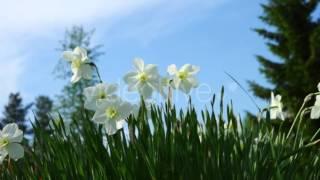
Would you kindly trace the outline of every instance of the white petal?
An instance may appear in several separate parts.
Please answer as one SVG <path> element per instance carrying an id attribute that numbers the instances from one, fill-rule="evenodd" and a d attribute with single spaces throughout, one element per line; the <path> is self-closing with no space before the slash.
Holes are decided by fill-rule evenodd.
<path id="1" fill-rule="evenodd" d="M 7 145 L 6 148 L 9 154 L 9 157 L 15 160 L 17 160 L 23 157 L 24 155 L 24 151 L 23 147 L 19 144 L 15 143 L 11 143 Z"/>
<path id="2" fill-rule="evenodd" d="M 84 48 L 78 47 L 76 47 L 73 52 L 75 54 L 77 54 L 81 56 L 81 60 L 82 59 L 85 57 L 87 57 L 87 52 Z"/>
<path id="3" fill-rule="evenodd" d="M 148 64 L 147 66 L 146 64 L 145 71 L 147 74 L 155 75 L 158 75 L 158 70 L 157 65 L 153 64 Z"/>
<path id="4" fill-rule="evenodd" d="M 93 121 L 99 124 L 103 124 L 106 123 L 107 119 L 108 120 L 105 114 L 105 111 L 101 109 L 98 109 L 95 113 L 92 119 L 92 121 Z"/>
<path id="5" fill-rule="evenodd" d="M 319 92 L 320 90 L 320 84 L 319 82 L 317 86 L 318 90 Z"/>
<path id="6" fill-rule="evenodd" d="M 83 64 L 85 65 L 82 65 L 80 71 L 81 69 L 81 76 L 85 79 L 89 80 L 92 79 L 93 70 L 91 66 L 87 64 Z"/>
<path id="7" fill-rule="evenodd" d="M 135 58 L 134 61 L 134 65 L 135 67 L 139 72 L 143 72 L 144 70 L 144 63 L 143 59 L 139 58 Z"/>
<path id="8" fill-rule="evenodd" d="M 276 95 L 275 100 L 279 102 L 280 102 L 282 98 L 281 95 Z"/>
<path id="9" fill-rule="evenodd" d="M 194 77 L 189 77 L 188 80 L 189 82 L 192 86 L 194 88 L 198 87 L 199 83 L 197 79 Z"/>
<path id="10" fill-rule="evenodd" d="M 8 137 L 9 141 L 11 142 L 20 143 L 23 139 L 23 130 L 22 132 L 19 128 L 15 133 L 14 136 L 10 137 Z"/>
<path id="11" fill-rule="evenodd" d="M 315 106 L 320 106 L 320 95 L 317 95 L 316 97 Z"/>
<path id="12" fill-rule="evenodd" d="M 96 90 L 96 87 L 92 86 L 90 87 L 84 88 L 84 92 L 83 92 L 85 97 L 91 97 L 97 95 L 95 94 Z"/>
<path id="13" fill-rule="evenodd" d="M 188 81 L 181 81 L 179 88 L 180 90 L 187 94 L 189 94 L 191 90 L 192 86 L 192 84 Z"/>
<path id="14" fill-rule="evenodd" d="M 270 119 L 276 119 L 277 117 L 277 110 L 276 109 L 278 108 L 271 108 L 270 111 Z"/>
<path id="15" fill-rule="evenodd" d="M 18 129 L 19 129 L 17 124 L 15 123 L 9 123 L 11 124 L 7 124 L 4 128 L 3 127 L 2 134 L 5 134 L 9 136 L 13 136 Z"/>
<path id="16" fill-rule="evenodd" d="M 120 115 L 121 117 L 119 118 L 123 119 L 127 119 L 129 116 L 133 111 L 133 107 L 131 106 L 132 105 L 126 102 L 125 102 L 121 104 L 119 108 Z"/>
<path id="17" fill-rule="evenodd" d="M 64 51 L 62 57 L 63 55 L 63 59 L 65 59 L 65 60 L 70 62 L 74 60 L 74 56 L 72 51 Z"/>
<path id="18" fill-rule="evenodd" d="M 191 68 L 190 72 L 188 73 L 192 75 L 193 75 L 197 74 L 200 70 L 200 68 L 201 67 L 197 66 L 192 65 Z"/>
<path id="19" fill-rule="evenodd" d="M 275 98 L 274 99 L 274 94 L 275 93 L 271 92 L 271 104 L 273 102 Z"/>
<path id="20" fill-rule="evenodd" d="M 106 133 L 109 135 L 113 135 L 117 132 L 118 128 L 117 130 L 117 125 L 116 121 L 112 120 L 108 121 L 107 121 L 104 126 L 105 126 Z"/>
<path id="21" fill-rule="evenodd" d="M 19 129 L 18 125 L 14 123 L 9 123 L 11 124 L 7 124 L 3 129 L 1 133 L 3 137 L 4 136 L 8 138 L 9 142 L 21 142 L 23 138 L 23 132 Z"/>
<path id="22" fill-rule="evenodd" d="M 192 68 L 192 65 L 188 64 L 186 64 L 182 66 L 179 71 L 182 72 L 191 72 Z"/>
<path id="23" fill-rule="evenodd" d="M 84 107 L 89 110 L 95 111 L 97 108 L 97 100 L 93 98 L 89 98 L 91 99 L 87 99 L 84 104 Z"/>
<path id="24" fill-rule="evenodd" d="M 313 106 L 311 110 L 311 115 L 310 113 L 311 119 L 319 119 L 320 117 L 320 106 Z"/>
<path id="25" fill-rule="evenodd" d="M 181 79 L 177 77 L 176 76 L 173 80 L 172 86 L 174 86 L 172 87 L 176 89 L 179 88 L 181 83 Z"/>
<path id="26" fill-rule="evenodd" d="M 111 84 L 107 86 L 106 85 L 105 92 L 108 96 L 109 95 L 112 94 L 116 92 L 118 87 L 116 84 Z"/>
<path id="27" fill-rule="evenodd" d="M 98 93 L 97 90 L 96 86 L 92 87 L 88 87 L 84 89 L 84 93 L 83 93 L 85 97 L 85 102 L 84 107 L 89 110 L 96 110 L 97 93 Z"/>
<path id="28" fill-rule="evenodd" d="M 139 88 L 140 83 L 138 81 L 134 84 L 130 84 L 128 87 L 128 91 L 132 92 L 133 91 L 137 91 Z"/>
<path id="29" fill-rule="evenodd" d="M 139 88 L 139 93 L 146 99 L 150 98 L 152 95 L 153 90 L 152 87 L 148 86 L 150 85 L 145 84 L 143 85 Z"/>
<path id="30" fill-rule="evenodd" d="M 123 80 L 124 80 L 126 84 L 132 84 L 137 82 L 138 81 L 137 78 L 137 74 L 139 73 L 135 72 L 129 72 L 131 73 L 127 73 L 124 77 Z"/>
<path id="31" fill-rule="evenodd" d="M 167 71 L 169 74 L 170 75 L 174 75 L 178 73 L 178 72 L 177 68 L 175 64 L 171 64 L 173 65 L 169 65 L 167 69 Z"/>
<path id="32" fill-rule="evenodd" d="M 79 81 L 81 78 L 81 76 L 77 75 L 80 73 L 77 72 L 75 73 L 74 73 L 71 79 L 71 83 L 75 83 Z"/>
<path id="33" fill-rule="evenodd" d="M 123 128 L 125 123 L 127 122 L 124 120 L 120 120 L 116 122 L 116 129 L 118 130 Z"/>

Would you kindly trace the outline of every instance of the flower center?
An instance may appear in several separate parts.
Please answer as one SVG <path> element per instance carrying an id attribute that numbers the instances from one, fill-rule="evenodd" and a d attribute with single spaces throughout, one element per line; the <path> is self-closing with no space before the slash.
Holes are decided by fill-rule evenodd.
<path id="1" fill-rule="evenodd" d="M 74 68 L 79 69 L 81 67 L 82 63 L 83 62 L 79 59 L 72 61 L 71 67 L 72 66 Z"/>
<path id="2" fill-rule="evenodd" d="M 0 141 L 0 148 L 2 148 L 9 144 L 9 140 L 6 138 L 1 138 Z"/>
<path id="3" fill-rule="evenodd" d="M 100 91 L 98 95 L 98 99 L 106 99 L 107 96 L 105 92 L 104 91 Z"/>
<path id="4" fill-rule="evenodd" d="M 143 82 L 143 83 L 147 81 L 148 79 L 148 77 L 146 73 L 144 72 L 143 72 L 139 74 L 138 77 L 139 81 Z"/>
<path id="5" fill-rule="evenodd" d="M 187 79 L 188 75 L 188 72 L 182 71 L 184 72 L 180 72 L 179 71 L 178 76 L 181 80 L 183 80 Z"/>
<path id="6" fill-rule="evenodd" d="M 113 107 L 109 107 L 108 109 L 107 107 L 105 114 L 106 112 L 106 116 L 110 119 L 111 119 L 115 118 L 118 114 L 117 109 Z"/>

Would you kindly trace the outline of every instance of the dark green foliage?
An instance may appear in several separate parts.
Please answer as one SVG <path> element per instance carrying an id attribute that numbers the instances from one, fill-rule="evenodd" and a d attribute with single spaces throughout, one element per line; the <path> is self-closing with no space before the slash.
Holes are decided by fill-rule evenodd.
<path id="1" fill-rule="evenodd" d="M 38 122 L 39 127 L 45 130 L 47 130 L 49 127 L 49 114 L 52 110 L 53 104 L 53 102 L 49 97 L 45 96 L 39 96 L 36 98 L 35 107 L 36 109 L 34 110 L 35 116 Z"/>
<path id="2" fill-rule="evenodd" d="M 82 108 L 83 100 L 84 102 L 83 95 L 83 88 L 91 86 L 99 82 L 95 74 L 92 80 L 82 80 L 75 84 L 71 84 L 70 81 L 72 74 L 70 66 L 68 62 L 63 59 L 61 59 L 55 68 L 54 72 L 57 77 L 58 78 L 67 80 L 67 84 L 64 87 L 61 94 L 57 96 L 57 101 L 56 105 L 54 109 L 59 112 L 60 112 L 63 117 L 70 119 L 74 116 L 80 116 L 75 112 L 80 112 Z M 103 53 L 99 49 L 103 46 L 99 45 L 92 45 L 91 42 L 94 31 L 87 31 L 81 26 L 75 26 L 70 29 L 72 30 L 67 30 L 65 34 L 64 40 L 60 41 L 61 47 L 57 50 L 62 53 L 64 51 L 68 50 L 72 50 L 78 46 L 86 49 L 88 54 L 89 59 L 94 62 L 98 61 L 97 60 Z"/>
<path id="3" fill-rule="evenodd" d="M 260 18 L 266 24 L 268 28 L 260 28 L 255 30 L 259 35 L 266 39 L 266 44 L 271 52 L 277 57 L 277 60 L 271 60 L 263 56 L 256 56 L 261 66 L 260 71 L 273 86 L 270 88 L 264 87 L 253 81 L 250 82 L 251 89 L 256 96 L 266 100 L 270 98 L 270 91 L 273 90 L 283 96 L 283 101 L 288 110 L 289 114 L 296 113 L 304 97 L 310 92 L 316 92 L 318 82 L 320 82 L 320 75 L 319 71 L 320 67 L 320 17 L 317 13 L 314 18 L 312 16 L 320 0 L 270 0 L 262 6 L 264 13 Z"/>
<path id="4" fill-rule="evenodd" d="M 287 134 L 280 129 L 275 131 L 268 121 L 261 122 L 244 128 L 237 120 L 233 113 L 232 107 L 228 106 L 224 113 L 222 101 L 220 107 L 220 113 L 216 114 L 212 111 L 214 102 L 209 110 L 205 110 L 199 115 L 190 103 L 188 109 L 184 111 L 171 108 L 167 104 L 163 107 L 153 106 L 148 113 L 143 105 L 137 118 L 131 116 L 128 120 L 129 126 L 133 127 L 134 133 L 129 135 L 123 129 L 113 136 L 106 136 L 106 148 L 103 144 L 103 128 L 91 122 L 87 112 L 82 112 L 82 117 L 73 123 L 70 128 L 70 133 L 66 133 L 67 127 L 62 124 L 54 126 L 55 132 L 51 135 L 39 128 L 35 128 L 35 141 L 38 145 L 33 152 L 27 152 L 25 157 L 17 162 L 4 162 L 0 174 L 0 179 L 14 179 L 14 177 L 28 179 L 260 179 L 316 179 L 320 176 L 319 147 L 314 140 L 304 139 L 303 129 L 294 135 L 286 138 Z M 79 133 L 79 126 L 78 121 L 82 121 L 85 128 Z M 223 122 L 228 122 L 230 128 L 226 129 Z M 199 123 L 200 119 L 204 123 Z M 129 136 L 133 138 L 129 141 Z"/>
<path id="5" fill-rule="evenodd" d="M 26 116 L 29 110 L 33 104 L 29 104 L 26 106 L 23 105 L 23 101 L 21 95 L 20 97 L 20 93 L 11 93 L 9 96 L 9 100 L 7 105 L 5 107 L 3 114 L 4 118 L 2 119 L 1 120 L 1 126 L 3 127 L 7 124 L 12 123 L 16 123 L 19 127 L 19 128 L 25 132 L 28 132 L 28 123 L 26 119 Z"/>

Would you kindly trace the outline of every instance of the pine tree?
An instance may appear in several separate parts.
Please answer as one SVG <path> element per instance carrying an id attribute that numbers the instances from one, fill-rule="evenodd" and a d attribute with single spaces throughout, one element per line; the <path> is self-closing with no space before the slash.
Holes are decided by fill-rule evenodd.
<path id="1" fill-rule="evenodd" d="M 93 75 L 93 80 L 86 80 L 82 79 L 81 81 L 74 84 L 70 84 L 70 79 L 72 75 L 70 65 L 66 60 L 61 59 L 55 68 L 54 73 L 57 78 L 67 80 L 67 84 L 64 87 L 61 94 L 57 96 L 57 103 L 55 106 L 54 110 L 60 113 L 64 118 L 69 119 L 73 119 L 77 116 L 77 112 L 80 112 L 82 108 L 84 99 L 83 98 L 83 89 L 86 87 L 91 86 L 98 82 L 97 76 Z M 61 52 L 68 50 L 72 50 L 78 46 L 86 49 L 88 54 L 89 59 L 94 62 L 96 62 L 99 56 L 104 54 L 99 50 L 103 45 L 96 45 L 92 46 L 91 43 L 92 37 L 94 33 L 94 30 L 90 31 L 86 31 L 82 26 L 75 26 L 70 29 L 72 30 L 67 30 L 64 37 L 64 40 L 60 41 L 61 47 L 57 49 Z"/>
<path id="2" fill-rule="evenodd" d="M 10 123 L 16 123 L 19 127 L 25 134 L 28 134 L 29 133 L 28 128 L 26 117 L 27 114 L 29 109 L 31 108 L 32 104 L 28 104 L 27 106 L 23 106 L 23 102 L 22 98 L 19 93 L 11 93 L 9 96 L 9 101 L 7 105 L 6 104 L 5 109 L 3 113 L 4 117 L 1 121 L 1 125 L 2 127 Z"/>
<path id="3" fill-rule="evenodd" d="M 269 0 L 267 4 L 262 5 L 264 13 L 260 18 L 263 22 L 267 24 L 269 28 L 263 28 L 255 29 L 256 32 L 267 40 L 266 44 L 270 50 L 277 58 L 276 60 L 271 60 L 263 56 L 257 56 L 260 66 L 260 71 L 273 86 L 270 88 L 262 86 L 253 81 L 249 82 L 250 88 L 257 97 L 267 100 L 270 98 L 270 93 L 272 90 L 283 96 L 283 101 L 286 107 L 289 115 L 297 112 L 305 96 L 311 92 L 317 92 L 317 85 L 320 80 L 320 19 L 319 14 L 313 14 L 319 4 L 319 0 Z"/>
<path id="4" fill-rule="evenodd" d="M 47 130 L 49 125 L 50 119 L 50 115 L 48 114 L 52 111 L 53 103 L 53 102 L 49 97 L 45 96 L 38 96 L 36 99 L 35 106 L 35 110 L 34 110 L 36 118 L 38 122 L 38 124 L 43 130 Z"/>

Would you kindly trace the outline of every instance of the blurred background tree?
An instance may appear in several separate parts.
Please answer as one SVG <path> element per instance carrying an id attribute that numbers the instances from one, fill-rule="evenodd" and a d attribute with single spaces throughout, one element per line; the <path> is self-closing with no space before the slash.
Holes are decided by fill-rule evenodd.
<path id="1" fill-rule="evenodd" d="M 266 100 L 270 100 L 270 92 L 272 91 L 283 96 L 283 102 L 286 107 L 289 117 L 297 111 L 301 104 L 305 96 L 311 92 L 317 92 L 317 85 L 320 81 L 320 19 L 319 14 L 314 14 L 316 9 L 319 4 L 320 0 L 269 0 L 268 3 L 262 5 L 264 13 L 260 18 L 266 24 L 268 28 L 259 28 L 254 30 L 260 35 L 267 40 L 266 44 L 270 50 L 277 58 L 277 60 L 272 60 L 266 57 L 258 55 L 257 58 L 260 64 L 260 71 L 265 77 L 272 87 L 265 87 L 253 81 L 249 81 L 250 88 L 257 97 Z"/>
<path id="2" fill-rule="evenodd" d="M 35 108 L 34 112 L 37 120 L 38 121 L 38 125 L 44 130 L 48 130 L 49 129 L 50 115 L 49 115 L 52 110 L 53 106 L 53 101 L 47 96 L 38 96 L 35 101 Z"/>
<path id="3" fill-rule="evenodd" d="M 26 118 L 28 111 L 31 107 L 32 107 L 33 103 L 31 103 L 25 106 L 23 104 L 23 100 L 19 93 L 11 93 L 9 96 L 9 100 L 7 105 L 5 107 L 3 114 L 3 119 L 1 119 L 1 128 L 10 123 L 16 123 L 19 127 L 25 134 L 31 134 L 31 132 L 28 127 L 28 123 L 29 123 Z"/>
<path id="4" fill-rule="evenodd" d="M 94 74 L 92 80 L 82 80 L 74 84 L 70 84 L 70 79 L 72 75 L 71 69 L 69 63 L 63 59 L 60 59 L 54 70 L 55 76 L 60 79 L 67 80 L 66 84 L 62 90 L 61 94 L 56 96 L 57 100 L 54 107 L 54 111 L 58 112 L 66 119 L 70 120 L 76 118 L 81 111 L 84 102 L 83 95 L 83 89 L 86 87 L 91 86 L 98 82 L 98 78 Z M 66 30 L 64 38 L 60 43 L 61 47 L 58 48 L 58 51 L 62 52 L 68 50 L 72 50 L 78 46 L 86 49 L 90 60 L 96 63 L 100 56 L 105 54 L 99 50 L 103 45 L 92 45 L 92 38 L 95 30 L 86 31 L 82 26 L 74 26 L 70 29 Z"/>

